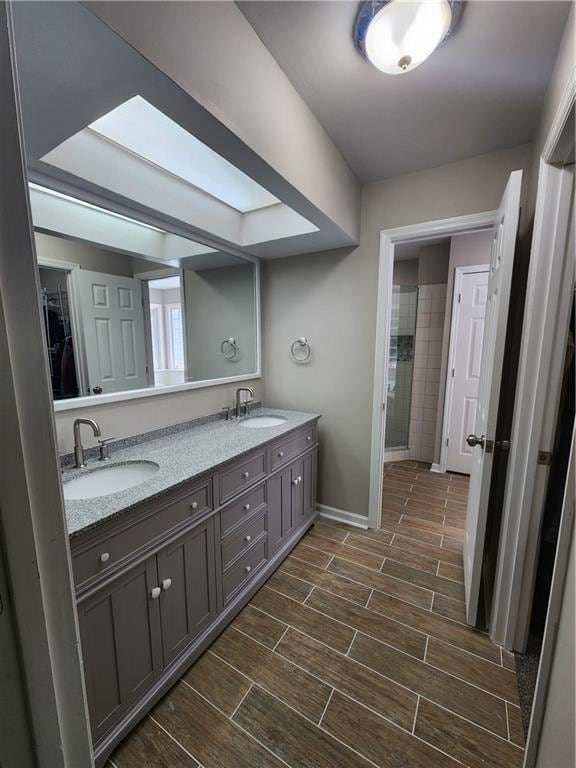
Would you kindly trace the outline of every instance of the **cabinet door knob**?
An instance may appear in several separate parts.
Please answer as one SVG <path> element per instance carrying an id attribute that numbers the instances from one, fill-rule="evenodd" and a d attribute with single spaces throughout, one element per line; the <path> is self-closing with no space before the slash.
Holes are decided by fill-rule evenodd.
<path id="1" fill-rule="evenodd" d="M 196 510 L 198 506 L 198 502 L 197 501 L 193 501 L 190 505 L 191 509 Z"/>
<path id="2" fill-rule="evenodd" d="M 278 453 L 278 457 L 282 458 L 283 456 L 284 458 L 284 451 L 279 451 Z"/>
<path id="3" fill-rule="evenodd" d="M 104 552 L 100 555 L 99 559 L 101 563 L 105 563 L 110 559 L 110 555 L 108 552 Z"/>
<path id="4" fill-rule="evenodd" d="M 295 478 L 293 481 L 293 485 L 297 486 L 299 481 L 298 482 L 298 478 Z"/>
<path id="5" fill-rule="evenodd" d="M 246 535 L 245 538 L 245 542 L 248 543 L 252 540 L 252 536 L 250 535 Z"/>
<path id="6" fill-rule="evenodd" d="M 251 509 L 251 505 L 248 503 L 244 505 L 243 508 L 245 511 L 249 511 Z"/>
<path id="7" fill-rule="evenodd" d="M 307 435 L 309 436 L 306 436 L 306 440 L 310 442 L 312 440 L 312 436 L 311 435 Z"/>
<path id="8" fill-rule="evenodd" d="M 162 581 L 162 590 L 165 591 L 171 588 L 172 582 L 171 578 L 167 578 Z"/>
<path id="9" fill-rule="evenodd" d="M 245 570 L 246 573 L 250 573 L 250 572 L 252 568 L 250 565 L 247 565 L 244 570 Z"/>
<path id="10" fill-rule="evenodd" d="M 154 587 L 151 591 L 151 598 L 154 600 L 158 599 L 162 591 L 160 587 Z"/>
<path id="11" fill-rule="evenodd" d="M 243 478 L 247 479 L 248 477 L 249 479 L 250 473 L 247 471 L 242 474 Z"/>
<path id="12" fill-rule="evenodd" d="M 302 476 L 299 476 L 298 479 L 299 483 L 302 482 Z"/>

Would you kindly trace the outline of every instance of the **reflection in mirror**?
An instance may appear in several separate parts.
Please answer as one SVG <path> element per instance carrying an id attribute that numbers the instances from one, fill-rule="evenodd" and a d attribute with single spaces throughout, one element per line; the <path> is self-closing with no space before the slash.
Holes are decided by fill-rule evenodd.
<path id="1" fill-rule="evenodd" d="M 54 400 L 223 380 L 258 374 L 257 333 L 257 263 L 207 246 L 79 200 L 31 184 L 31 199 L 45 332 Z"/>

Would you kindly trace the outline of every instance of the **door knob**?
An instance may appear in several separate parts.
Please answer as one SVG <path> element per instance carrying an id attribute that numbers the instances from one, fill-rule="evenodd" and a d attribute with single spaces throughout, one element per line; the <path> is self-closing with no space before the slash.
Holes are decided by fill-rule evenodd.
<path id="1" fill-rule="evenodd" d="M 485 434 L 478 438 L 475 434 L 471 434 L 467 436 L 466 441 L 469 446 L 472 447 L 480 446 L 483 450 L 485 445 Z"/>

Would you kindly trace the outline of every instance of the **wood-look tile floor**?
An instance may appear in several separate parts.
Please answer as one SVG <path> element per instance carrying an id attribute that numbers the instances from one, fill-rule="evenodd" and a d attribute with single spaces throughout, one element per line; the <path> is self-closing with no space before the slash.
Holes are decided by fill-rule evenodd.
<path id="1" fill-rule="evenodd" d="M 485 634 L 465 626 L 462 545 L 468 482 L 465 477 L 430 473 L 427 466 L 414 461 L 386 464 L 382 529 L 368 532 L 329 522 L 317 523 L 235 620 L 115 752 L 110 761 L 115 768 L 405 768 L 520 768 L 523 760 L 523 737 L 513 656 L 494 645 Z"/>

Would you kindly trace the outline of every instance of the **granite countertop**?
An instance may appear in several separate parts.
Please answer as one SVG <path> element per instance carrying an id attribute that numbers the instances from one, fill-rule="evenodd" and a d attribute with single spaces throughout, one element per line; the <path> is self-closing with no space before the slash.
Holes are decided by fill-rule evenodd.
<path id="1" fill-rule="evenodd" d="M 154 498 L 163 492 L 215 468 L 291 431 L 319 418 L 319 414 L 314 414 L 266 408 L 257 408 L 249 416 L 268 415 L 283 416 L 287 420 L 278 426 L 251 429 L 242 427 L 237 419 L 213 421 L 113 452 L 111 460 L 104 465 L 97 460 L 90 460 L 85 469 L 63 469 L 62 474 L 63 483 L 100 468 L 140 461 L 154 462 L 160 466 L 156 474 L 138 485 L 108 495 L 76 500 L 69 499 L 65 501 L 65 507 L 69 536 L 75 536 L 131 508 L 140 502 Z"/>

